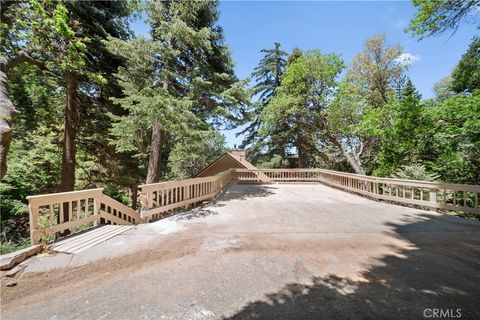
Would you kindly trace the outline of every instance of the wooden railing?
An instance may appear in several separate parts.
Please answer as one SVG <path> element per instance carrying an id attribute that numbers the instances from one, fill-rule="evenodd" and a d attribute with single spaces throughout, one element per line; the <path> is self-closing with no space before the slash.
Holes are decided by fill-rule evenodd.
<path id="1" fill-rule="evenodd" d="M 385 200 L 403 204 L 407 204 L 436 209 L 443 209 L 453 211 L 480 214 L 479 200 L 480 192 L 480 185 L 470 185 L 430 182 L 425 181 L 394 179 L 353 174 L 321 169 L 276 169 L 258 170 L 236 169 L 233 174 L 233 180 L 245 183 L 288 182 L 321 182 L 345 190 L 363 195 L 374 199 Z"/>
<path id="2" fill-rule="evenodd" d="M 391 201 L 404 204 L 409 204 L 436 209 L 442 209 L 459 212 L 466 212 L 476 214 L 480 214 L 479 200 L 480 190 L 480 185 L 470 185 L 430 182 L 426 181 L 395 179 L 365 176 L 326 170 L 321 170 L 322 173 L 320 181 L 333 186 L 377 199 Z"/>
<path id="3" fill-rule="evenodd" d="M 32 243 L 36 244 L 49 237 L 53 237 L 67 230 L 72 233 L 100 224 L 106 223 L 115 224 L 135 224 L 141 222 L 140 214 L 134 210 L 111 198 L 103 193 L 103 188 L 68 192 L 26 197 L 29 201 L 30 223 L 30 234 Z"/>
<path id="4" fill-rule="evenodd" d="M 252 183 L 286 182 L 318 182 L 320 177 L 320 169 L 259 169 L 255 170 L 245 169 L 235 169 L 233 175 L 233 180 L 241 182 Z"/>
<path id="5" fill-rule="evenodd" d="M 214 198 L 231 180 L 243 183 L 261 183 L 318 182 L 375 199 L 430 208 L 480 214 L 479 200 L 480 186 L 384 178 L 346 173 L 321 169 L 260 169 L 256 170 L 242 169 L 231 169 L 214 176 L 142 185 L 140 196 L 142 207 L 141 214 L 102 193 L 104 189 L 95 189 L 26 197 L 29 202 L 31 239 L 34 244 L 47 237 L 54 237 L 67 230 L 72 233 L 103 223 L 118 224 L 135 224 L 162 217 L 168 212 Z"/>
<path id="6" fill-rule="evenodd" d="M 206 200 L 214 198 L 232 179 L 232 170 L 228 170 L 213 176 L 176 181 L 171 181 L 159 183 L 142 185 L 138 187 L 141 189 L 140 196 L 142 206 L 141 217 L 149 219 L 156 219 L 162 217 L 166 212 L 185 207 Z"/>

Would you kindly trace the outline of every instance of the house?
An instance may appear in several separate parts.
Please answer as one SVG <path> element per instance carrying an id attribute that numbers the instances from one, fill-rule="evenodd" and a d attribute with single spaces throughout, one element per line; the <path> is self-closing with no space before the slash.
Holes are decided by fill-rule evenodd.
<path id="1" fill-rule="evenodd" d="M 202 177 L 211 176 L 229 169 L 257 169 L 255 166 L 246 160 L 246 151 L 237 149 L 225 153 L 214 161 L 199 173 L 198 172 L 197 177 Z"/>

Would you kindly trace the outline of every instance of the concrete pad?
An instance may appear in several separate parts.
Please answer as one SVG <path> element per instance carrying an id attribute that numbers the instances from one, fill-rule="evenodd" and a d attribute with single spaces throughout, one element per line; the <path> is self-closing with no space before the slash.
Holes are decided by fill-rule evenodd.
<path id="1" fill-rule="evenodd" d="M 462 318 L 480 318 L 480 312 L 477 306 L 480 278 L 480 223 L 430 212 L 372 201 L 321 185 L 233 185 L 214 202 L 160 221 L 139 226 L 71 257 L 68 263 L 56 256 L 32 259 L 15 287 L 7 287 L 2 283 L 2 319 L 48 318 L 65 319 L 266 319 L 407 319 L 422 318 L 425 308 L 445 308 L 461 309 Z M 46 273 L 45 261 L 50 261 L 50 268 L 62 267 Z"/>

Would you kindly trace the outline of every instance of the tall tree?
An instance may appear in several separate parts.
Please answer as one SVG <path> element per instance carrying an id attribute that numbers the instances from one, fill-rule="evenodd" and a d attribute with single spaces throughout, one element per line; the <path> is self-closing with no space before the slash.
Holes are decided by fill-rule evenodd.
<path id="1" fill-rule="evenodd" d="M 241 149 L 249 146 L 258 151 L 265 147 L 264 139 L 259 138 L 259 131 L 262 121 L 262 111 L 272 98 L 280 84 L 282 76 L 285 70 L 287 53 L 281 49 L 281 44 L 276 42 L 273 49 L 262 49 L 261 52 L 265 54 L 252 74 L 255 84 L 253 87 L 253 94 L 257 96 L 258 100 L 253 109 L 250 113 L 248 119 L 250 123 L 244 130 L 238 133 L 238 135 L 246 134 L 241 145 Z M 248 155 L 251 157 L 251 153 Z"/>
<path id="2" fill-rule="evenodd" d="M 18 113 L 9 98 L 8 87 L 8 73 L 19 64 L 26 63 L 32 64 L 42 70 L 57 74 L 69 66 L 75 66 L 81 63 L 85 46 L 85 39 L 77 38 L 69 25 L 68 10 L 62 1 L 56 3 L 46 0 L 30 0 L 26 1 L 2 1 L 1 19 L 0 84 L 0 137 L 1 141 L 0 150 L 0 179 L 7 173 L 7 156 L 12 135 L 11 123 Z"/>
<path id="3" fill-rule="evenodd" d="M 343 158 L 346 162 L 356 173 L 365 174 L 368 161 L 371 156 L 369 153 L 372 151 L 370 147 L 371 143 L 369 137 L 364 134 L 361 129 L 361 124 L 369 107 L 368 101 L 363 92 L 347 78 L 338 84 L 338 91 L 332 104 L 325 113 L 327 125 L 325 135 L 328 139 L 326 140 L 335 148 L 331 148 L 329 153 L 338 153 L 338 156 L 333 154 L 334 158 Z"/>
<path id="4" fill-rule="evenodd" d="M 400 58 L 402 53 L 402 49 L 399 45 L 393 46 L 388 46 L 386 42 L 386 35 L 382 34 L 368 39 L 364 42 L 364 46 L 362 51 L 356 55 L 348 72 L 348 76 L 353 83 L 355 83 L 367 98 L 369 104 L 374 107 L 378 107 L 388 102 L 389 96 L 394 94 L 398 89 L 398 83 L 403 80 L 404 73 L 409 64 L 404 62 Z"/>
<path id="5" fill-rule="evenodd" d="M 412 0 L 413 5 L 418 9 L 414 17 L 410 22 L 408 30 L 421 39 L 431 36 L 440 34 L 453 29 L 455 32 L 462 22 L 469 20 L 470 23 L 476 24 L 480 27 L 478 15 L 478 11 L 480 7 L 480 0 Z"/>
<path id="6" fill-rule="evenodd" d="M 112 40 L 110 44 L 111 50 L 125 57 L 127 64 L 125 68 L 121 68 L 118 73 L 125 97 L 115 100 L 129 113 L 124 117 L 119 117 L 112 131 L 115 138 L 114 143 L 119 151 L 134 151 L 142 155 L 139 136 L 144 138 L 148 134 L 149 151 L 146 178 L 147 183 L 159 182 L 164 155 L 165 139 L 176 139 L 177 135 L 181 136 L 192 130 L 204 130 L 210 128 L 212 123 L 218 123 L 220 119 L 231 121 L 241 116 L 238 106 L 243 104 L 248 98 L 243 89 L 244 82 L 238 82 L 234 75 L 233 68 L 228 49 L 223 43 L 223 36 L 221 28 L 217 26 L 218 12 L 216 2 L 202 2 L 154 1 L 147 4 L 148 20 L 151 26 L 152 40 L 138 38 L 131 41 Z"/>
<path id="7" fill-rule="evenodd" d="M 64 82 L 66 97 L 61 179 L 58 191 L 70 191 L 74 189 L 75 184 L 77 137 L 85 125 L 87 131 L 91 137 L 93 132 L 99 132 L 101 128 L 91 128 L 91 121 L 85 121 L 83 117 L 78 118 L 80 114 L 96 118 L 96 114 L 112 110 L 107 95 L 115 95 L 115 81 L 110 74 L 120 65 L 121 61 L 109 53 L 103 41 L 109 36 L 125 39 L 129 36 L 127 20 L 134 6 L 126 1 L 101 2 L 95 1 L 73 1 L 65 3 L 68 10 L 68 23 L 77 38 L 85 39 L 85 51 L 83 59 L 76 65 L 69 65 L 65 67 Z M 98 108 L 94 112 L 90 112 L 94 107 Z M 105 136 L 105 128 L 100 136 Z"/>
<path id="8" fill-rule="evenodd" d="M 323 54 L 316 50 L 311 50 L 297 59 L 288 66 L 278 90 L 278 95 L 273 98 L 265 109 L 264 114 L 266 121 L 264 128 L 269 131 L 271 126 L 276 126 L 279 122 L 288 124 L 285 133 L 291 140 L 297 152 L 298 158 L 298 168 L 313 166 L 316 154 L 318 154 L 317 143 L 324 131 L 319 132 L 319 128 L 326 130 L 328 125 L 325 118 L 325 112 L 330 107 L 337 90 L 337 77 L 344 67 L 343 61 L 336 54 Z"/>
<path id="9" fill-rule="evenodd" d="M 432 125 L 430 119 L 427 115 L 425 105 L 421 101 L 421 97 L 410 80 L 408 80 L 399 100 L 392 101 L 387 104 L 377 113 L 373 113 L 368 116 L 375 115 L 379 117 L 374 121 L 370 118 L 371 122 L 377 123 L 377 129 L 381 138 L 380 145 L 377 152 L 376 167 L 373 174 L 383 176 L 390 176 L 403 166 L 428 161 L 433 152 L 430 148 L 432 144 L 431 138 L 432 134 Z"/>

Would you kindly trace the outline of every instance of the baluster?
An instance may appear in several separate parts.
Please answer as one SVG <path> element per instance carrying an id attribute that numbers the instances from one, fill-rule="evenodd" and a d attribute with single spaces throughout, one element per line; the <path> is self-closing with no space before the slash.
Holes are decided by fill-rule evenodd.
<path id="1" fill-rule="evenodd" d="M 54 209 L 52 204 L 49 204 L 49 217 L 50 225 L 53 225 L 54 223 Z"/>
<path id="2" fill-rule="evenodd" d="M 64 212 L 63 207 L 64 203 L 62 201 L 59 205 L 59 219 L 60 223 L 63 223 L 64 221 Z"/>

